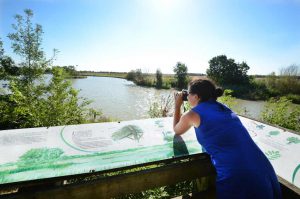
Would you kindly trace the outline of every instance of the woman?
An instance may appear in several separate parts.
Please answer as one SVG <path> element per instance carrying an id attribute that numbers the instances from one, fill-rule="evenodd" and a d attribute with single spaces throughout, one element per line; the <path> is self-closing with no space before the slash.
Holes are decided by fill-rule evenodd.
<path id="1" fill-rule="evenodd" d="M 281 193 L 280 186 L 273 168 L 269 161 L 253 141 L 249 134 L 235 113 L 234 113 L 226 106 L 216 101 L 218 97 L 222 96 L 223 90 L 216 87 L 214 83 L 208 79 L 199 79 L 191 82 L 189 86 L 188 97 L 188 101 L 193 108 L 189 111 L 181 116 L 180 109 L 183 101 L 181 92 L 175 94 L 175 107 L 173 127 L 176 134 L 180 135 L 186 132 L 192 125 L 195 129 L 197 140 L 205 149 L 207 153 L 211 156 L 212 162 L 216 169 L 217 173 L 216 188 L 217 186 L 217 198 L 240 199 L 246 198 L 257 199 L 266 199 L 281 198 Z"/>

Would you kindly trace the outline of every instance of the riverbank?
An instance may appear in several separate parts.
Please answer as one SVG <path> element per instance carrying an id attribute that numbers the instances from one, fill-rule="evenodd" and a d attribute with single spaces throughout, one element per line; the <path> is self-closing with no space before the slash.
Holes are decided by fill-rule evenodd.
<path id="1" fill-rule="evenodd" d="M 77 71 L 79 72 L 75 72 L 80 76 L 87 76 L 102 77 L 106 77 L 119 78 L 126 79 L 127 73 L 123 72 L 100 72 L 84 71 Z"/>
<path id="2" fill-rule="evenodd" d="M 259 77 L 253 76 L 251 82 L 247 85 L 223 85 L 222 87 L 225 89 L 229 89 L 233 91 L 232 96 L 242 100 L 261 101 L 267 101 L 273 98 L 287 97 L 291 101 L 296 104 L 300 104 L 300 95 L 294 94 L 281 94 L 272 90 L 268 88 L 265 82 L 267 77 Z M 75 76 L 67 78 L 71 78 L 77 79 L 82 78 L 86 78 L 87 76 L 102 77 L 106 77 L 126 79 L 135 83 L 136 85 L 144 87 L 151 87 L 161 89 L 169 89 L 173 88 L 176 89 L 176 80 L 174 74 L 162 74 L 162 83 L 160 87 L 157 86 L 156 74 L 143 73 L 141 78 L 137 81 L 129 77 L 127 72 L 104 72 L 82 71 L 77 71 Z M 202 74 L 198 74 L 190 73 L 188 76 L 188 81 L 190 81 L 202 77 L 207 77 Z"/>

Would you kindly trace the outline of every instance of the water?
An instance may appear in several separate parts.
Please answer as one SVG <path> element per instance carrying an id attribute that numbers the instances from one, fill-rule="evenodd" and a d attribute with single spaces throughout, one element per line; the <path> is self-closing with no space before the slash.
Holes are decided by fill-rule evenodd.
<path id="1" fill-rule="evenodd" d="M 155 101 L 174 93 L 174 90 L 166 90 L 162 89 L 160 90 L 153 88 L 141 87 L 136 85 L 132 82 L 122 79 L 117 78 L 99 77 L 88 77 L 84 79 L 72 79 L 73 87 L 81 90 L 78 96 L 84 97 L 93 101 L 90 106 L 97 109 L 101 109 L 104 115 L 120 120 L 131 120 L 136 119 L 149 118 L 148 112 L 151 103 Z"/>
<path id="2" fill-rule="evenodd" d="M 173 94 L 176 91 L 172 89 L 169 90 L 150 88 L 138 86 L 131 82 L 124 79 L 104 77 L 88 77 L 84 79 L 71 79 L 73 87 L 80 90 L 79 96 L 94 101 L 89 106 L 96 109 L 100 109 L 104 115 L 118 120 L 130 120 L 147 118 L 149 117 L 148 113 L 150 105 L 153 102 L 161 99 L 161 97 L 166 97 Z M 259 120 L 261 110 L 262 110 L 265 103 L 264 101 L 253 101 L 237 99 L 237 109 L 239 109 L 241 114 L 245 114 L 244 110 L 246 109 L 246 115 Z M 50 76 L 46 76 L 46 81 L 49 81 Z M 1 81 L 0 88 L 5 82 Z"/>
<path id="3" fill-rule="evenodd" d="M 97 109 L 101 109 L 104 115 L 121 120 L 129 120 L 147 118 L 149 117 L 148 113 L 149 109 L 151 103 L 156 100 L 161 98 L 161 96 L 166 97 L 170 94 L 172 95 L 175 91 L 173 90 L 159 90 L 154 88 L 150 88 L 138 86 L 131 82 L 123 79 L 104 77 L 88 77 L 85 79 L 72 79 L 73 86 L 77 89 L 81 89 L 80 96 L 93 100 L 93 102 L 90 106 Z M 253 101 L 237 99 L 237 107 L 243 115 L 246 109 L 246 115 L 253 118 L 259 119 L 261 110 L 262 110 L 265 103 L 264 101 Z"/>
<path id="4" fill-rule="evenodd" d="M 248 116 L 248 117 L 256 119 L 260 119 L 260 115 L 266 103 L 265 101 L 252 101 L 248 100 L 236 99 L 237 105 L 236 103 L 236 108 L 239 109 L 239 113 L 242 115 Z"/>

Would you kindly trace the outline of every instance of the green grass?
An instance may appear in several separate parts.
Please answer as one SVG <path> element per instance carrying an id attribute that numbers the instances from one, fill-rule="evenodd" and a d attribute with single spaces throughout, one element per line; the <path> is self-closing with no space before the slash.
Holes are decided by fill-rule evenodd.
<path id="1" fill-rule="evenodd" d="M 92 72 L 78 71 L 79 76 L 89 76 L 104 77 L 108 77 L 121 78 L 126 79 L 126 77 L 127 73 L 123 72 Z"/>

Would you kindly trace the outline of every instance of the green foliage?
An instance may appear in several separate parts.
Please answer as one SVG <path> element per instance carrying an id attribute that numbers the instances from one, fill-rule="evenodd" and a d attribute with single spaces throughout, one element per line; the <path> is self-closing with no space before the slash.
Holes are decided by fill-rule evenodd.
<path id="1" fill-rule="evenodd" d="M 184 112 L 188 111 L 192 109 L 192 107 L 189 102 L 185 102 L 183 103 L 184 111 Z"/>
<path id="2" fill-rule="evenodd" d="M 273 98 L 268 101 L 264 108 L 264 109 L 261 114 L 261 119 L 266 122 L 273 124 L 279 125 L 279 126 L 297 131 L 300 131 L 300 106 L 292 104 L 291 100 L 289 100 L 285 97 L 281 97 L 280 99 L 275 99 Z"/>
<path id="3" fill-rule="evenodd" d="M 20 75 L 20 70 L 15 64 L 11 57 L 7 56 L 2 56 L 4 57 L 0 58 L 0 79 L 4 79 L 8 80 L 10 76 L 16 76 Z"/>
<path id="4" fill-rule="evenodd" d="M 25 83 L 21 80 L 17 78 L 11 79 L 9 88 L 11 92 L 8 99 L 2 100 L 0 104 L 1 110 L 0 115 L 1 113 L 0 123 L 1 129 L 18 128 L 23 128 L 47 126 L 52 126 L 84 123 L 86 116 L 86 110 L 85 108 L 90 102 L 82 98 L 82 103 L 79 103 L 78 92 L 71 87 L 71 82 L 64 79 L 63 70 L 58 68 L 53 68 L 53 76 L 48 85 L 45 84 L 42 80 L 38 83 Z"/>
<path id="5" fill-rule="evenodd" d="M 299 80 L 300 72 L 300 66 L 298 65 L 291 65 L 289 66 L 281 69 L 280 73 L 280 77 L 277 81 L 277 87 L 279 91 L 283 94 L 295 94 L 300 95 L 300 78 Z"/>
<path id="6" fill-rule="evenodd" d="M 191 193 L 196 190 L 195 183 L 196 185 L 195 181 L 182 181 L 184 182 L 175 183 L 177 184 L 167 186 L 159 187 L 148 190 L 143 191 L 140 193 L 133 194 L 129 194 L 122 196 L 117 197 L 114 199 L 158 199 L 162 198 L 166 199 L 169 198 L 173 198 L 177 196 L 187 195 Z"/>
<path id="7" fill-rule="evenodd" d="M 12 26 L 15 32 L 8 35 L 9 38 L 12 42 L 12 48 L 14 52 L 22 58 L 24 62 L 21 63 L 22 67 L 22 74 L 25 81 L 31 82 L 35 79 L 40 77 L 43 75 L 48 62 L 45 58 L 41 47 L 43 30 L 41 25 L 36 24 L 34 28 L 32 22 L 33 12 L 29 9 L 25 9 L 24 12 L 25 16 L 20 15 L 16 15 L 15 18 L 17 22 L 14 24 Z"/>
<path id="8" fill-rule="evenodd" d="M 237 103 L 235 100 L 237 99 L 234 97 L 232 97 L 233 91 L 233 90 L 226 89 L 225 91 L 224 89 L 224 93 L 223 96 L 218 98 L 218 101 L 224 104 L 229 108 L 233 110 L 235 107 Z"/>
<path id="9" fill-rule="evenodd" d="M 1 59 L 4 55 L 3 41 L 2 40 L 0 36 L 0 57 Z"/>
<path id="10" fill-rule="evenodd" d="M 136 84 L 142 86 L 153 87 L 155 86 L 154 81 L 150 76 L 151 75 L 145 74 L 143 74 L 141 70 L 142 69 L 136 69 L 138 70 L 133 70 L 128 73 L 126 77 L 127 80 L 132 81 Z"/>
<path id="11" fill-rule="evenodd" d="M 161 97 L 159 100 L 157 99 L 153 102 L 150 104 L 150 107 L 148 113 L 151 118 L 153 118 L 166 117 L 170 115 L 171 109 L 174 102 L 171 94 L 170 94 L 166 97 Z"/>
<path id="12" fill-rule="evenodd" d="M 129 72 L 127 74 L 125 78 L 130 81 L 132 81 L 136 84 L 142 86 L 153 87 L 167 89 L 171 89 L 169 88 L 174 87 L 177 85 L 174 83 L 174 79 L 172 76 L 168 75 L 163 75 L 160 70 L 157 70 L 155 76 L 150 74 L 146 74 L 142 73 L 141 69 L 136 69 L 138 70 L 132 70 Z"/>
<path id="13" fill-rule="evenodd" d="M 47 96 L 45 103 L 49 110 L 46 110 L 46 119 L 48 118 L 48 122 L 45 120 L 43 125 L 48 126 L 64 125 L 73 124 L 79 124 L 85 122 L 86 114 L 85 116 L 86 110 L 86 106 L 91 103 L 84 98 L 80 104 L 79 102 L 78 91 L 73 88 L 70 81 L 65 80 L 64 75 L 64 70 L 57 68 L 53 68 L 52 72 L 53 76 L 49 84 L 43 94 Z"/>
<path id="14" fill-rule="evenodd" d="M 273 72 L 269 75 L 262 81 L 271 92 L 274 93 L 279 94 L 278 90 L 276 89 L 277 85 L 277 78 L 275 74 L 275 72 Z"/>
<path id="15" fill-rule="evenodd" d="M 176 83 L 176 87 L 181 90 L 182 89 L 187 88 L 188 82 L 188 77 L 187 75 L 188 69 L 186 65 L 182 63 L 178 62 L 176 66 L 173 69 L 173 70 L 175 74 Z"/>
<path id="16" fill-rule="evenodd" d="M 268 88 L 274 92 L 276 92 L 283 95 L 288 94 L 295 94 L 300 95 L 300 80 L 299 78 L 300 74 L 300 70 L 298 65 L 291 65 L 289 66 L 281 69 L 279 77 L 274 74 L 276 73 L 271 73 L 266 79 L 266 84 Z"/>
<path id="17" fill-rule="evenodd" d="M 108 117 L 104 116 L 101 110 L 93 109 L 95 108 L 92 108 L 88 109 L 88 110 L 85 123 L 94 123 L 107 122 L 111 122 L 116 121 L 118 120 Z"/>
<path id="18" fill-rule="evenodd" d="M 134 81 L 136 76 L 136 72 L 133 70 L 131 70 L 131 71 L 127 73 L 126 78 L 126 79 L 130 81 Z"/>
<path id="19" fill-rule="evenodd" d="M 209 62 L 209 68 L 207 69 L 207 73 L 208 77 L 212 79 L 221 85 L 232 84 L 246 84 L 250 81 L 247 75 L 247 71 L 249 70 L 249 66 L 244 62 L 240 63 L 235 63 L 235 60 L 230 58 L 229 60 L 225 55 L 218 55 L 220 56 L 213 57 Z"/>
<path id="20" fill-rule="evenodd" d="M 267 89 L 269 93 L 269 96 L 273 97 L 278 96 L 285 96 L 289 99 L 294 103 L 300 103 L 300 70 L 299 65 L 291 65 L 289 66 L 281 69 L 280 74 L 281 75 L 276 76 L 274 72 L 273 72 L 265 78 L 261 80 L 260 80 L 262 84 L 264 84 Z"/>
<path id="21" fill-rule="evenodd" d="M 156 75 L 156 88 L 162 88 L 163 84 L 162 76 L 162 72 L 158 69 L 157 68 Z"/>
<path id="22" fill-rule="evenodd" d="M 287 97 L 286 98 L 290 100 L 294 103 L 296 104 L 300 104 L 300 95 L 294 94 L 289 94 L 285 96 Z"/>
<path id="23" fill-rule="evenodd" d="M 15 64 L 11 57 L 5 55 L 5 52 L 3 47 L 3 43 L 0 37 L 0 79 L 7 80 L 8 80 L 10 76 L 14 76 L 19 75 L 19 69 Z"/>
<path id="24" fill-rule="evenodd" d="M 44 76 L 45 68 L 49 68 L 51 60 L 46 60 L 41 47 L 42 35 L 42 27 L 38 24 L 34 29 L 31 20 L 33 14 L 31 10 L 25 10 L 25 19 L 21 15 L 16 15 L 17 23 L 12 25 L 16 32 L 8 35 L 12 42 L 12 47 L 15 53 L 21 56 L 25 62 L 19 63 L 19 69 L 15 70 L 13 61 L 6 58 L 2 49 L 2 41 L 0 48 L 1 53 L 0 60 L 1 65 L 0 70 L 2 73 L 1 79 L 5 79 L 9 81 L 9 94 L 0 97 L 0 129 L 23 128 L 49 126 L 76 124 L 85 123 L 87 111 L 85 107 L 90 103 L 85 99 L 81 100 L 78 96 L 78 91 L 72 88 L 71 83 L 64 79 L 65 75 L 64 70 L 56 67 L 51 70 L 52 76 L 48 84 L 45 83 Z"/>
<path id="25" fill-rule="evenodd" d="M 61 68 L 65 71 L 66 77 L 76 77 L 78 75 L 76 69 L 75 71 L 75 67 L 71 65 L 67 66 L 56 66 L 57 68 Z M 52 70 L 46 69 L 48 73 L 51 72 L 51 71 Z"/>

